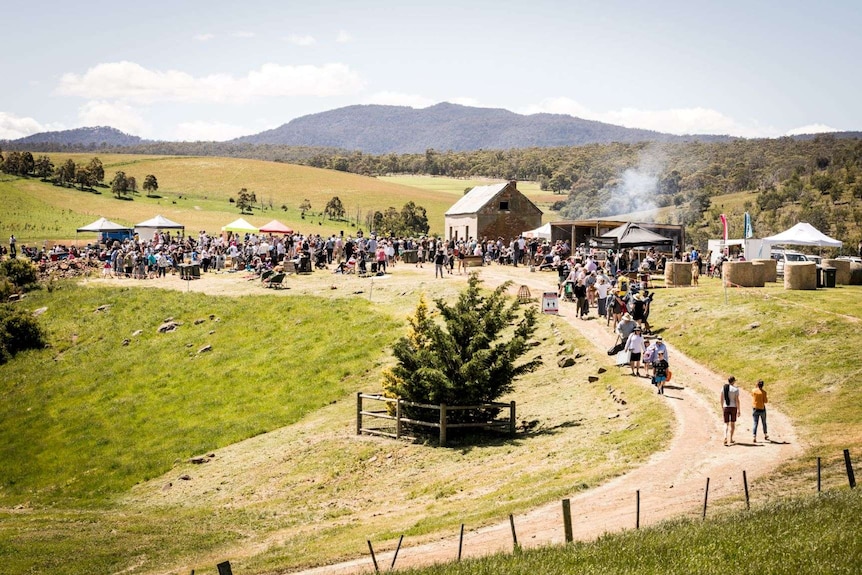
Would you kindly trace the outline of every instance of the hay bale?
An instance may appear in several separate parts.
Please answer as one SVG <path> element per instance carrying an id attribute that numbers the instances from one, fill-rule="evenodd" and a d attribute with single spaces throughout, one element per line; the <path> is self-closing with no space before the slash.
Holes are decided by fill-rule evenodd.
<path id="1" fill-rule="evenodd" d="M 665 284 L 668 286 L 690 286 L 692 281 L 691 266 L 691 262 L 668 262 L 665 269 Z"/>
<path id="2" fill-rule="evenodd" d="M 850 260 L 830 259 L 825 259 L 821 262 L 823 267 L 831 267 L 836 268 L 836 285 L 850 285 Z"/>
<path id="3" fill-rule="evenodd" d="M 817 271 L 815 262 L 786 262 L 784 268 L 784 286 L 785 290 L 815 290 L 817 286 Z"/>
<path id="4" fill-rule="evenodd" d="M 725 261 L 722 266 L 722 276 L 725 286 L 731 287 L 735 286 L 744 287 L 754 287 L 754 278 L 753 263 L 746 261 Z"/>
<path id="5" fill-rule="evenodd" d="M 762 263 L 754 261 L 756 262 L 752 262 L 753 280 L 753 287 L 765 287 L 765 282 L 766 266 Z"/>
<path id="6" fill-rule="evenodd" d="M 862 285 L 862 263 L 851 262 L 850 269 L 850 280 L 849 285 Z"/>
<path id="7" fill-rule="evenodd" d="M 764 282 L 777 282 L 777 260 L 767 258 L 765 259 L 754 259 L 752 263 L 761 263 L 764 267 Z"/>

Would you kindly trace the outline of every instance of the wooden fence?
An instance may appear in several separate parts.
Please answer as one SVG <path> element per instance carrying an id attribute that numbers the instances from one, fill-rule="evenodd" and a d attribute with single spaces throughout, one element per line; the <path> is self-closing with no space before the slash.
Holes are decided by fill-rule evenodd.
<path id="1" fill-rule="evenodd" d="M 386 397 L 378 394 L 367 394 L 359 392 L 357 396 L 357 409 L 356 430 L 357 436 L 363 433 L 390 437 L 416 439 L 404 433 L 404 425 L 439 428 L 439 446 L 446 446 L 448 429 L 477 428 L 505 431 L 514 437 L 516 426 L 516 403 L 492 403 L 469 406 L 455 406 L 424 404 L 407 401 L 397 398 Z M 508 410 L 508 417 L 487 422 L 463 423 L 449 423 L 449 414 L 454 411 L 484 410 L 486 409 Z M 407 418 L 402 414 L 404 406 L 439 411 L 439 416 L 436 422 L 432 422 Z M 376 410 L 364 409 L 363 400 L 385 403 L 384 409 Z M 389 421 L 389 425 L 382 427 L 372 427 L 364 425 L 364 418 L 369 418 L 374 421 Z M 394 404 L 394 415 L 388 406 Z"/>

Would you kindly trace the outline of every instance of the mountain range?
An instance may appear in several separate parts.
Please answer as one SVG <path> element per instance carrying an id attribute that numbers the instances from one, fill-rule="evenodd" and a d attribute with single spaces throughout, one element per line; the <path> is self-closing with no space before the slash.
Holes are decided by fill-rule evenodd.
<path id="1" fill-rule="evenodd" d="M 422 153 L 429 149 L 440 151 L 503 150 L 536 147 L 580 146 L 588 144 L 697 141 L 706 142 L 728 141 L 735 138 L 719 135 L 693 135 L 681 136 L 641 129 L 630 128 L 559 114 L 542 114 L 522 115 L 503 109 L 469 107 L 450 103 L 442 103 L 418 110 L 404 106 L 372 105 L 354 105 L 300 117 L 273 129 L 219 143 L 220 147 L 271 146 L 311 147 L 358 151 L 371 154 L 402 153 Z M 88 127 L 69 130 L 39 133 L 15 140 L 0 141 L 6 149 L 77 150 L 131 148 L 144 145 L 170 145 L 173 154 L 183 147 L 182 142 L 157 142 L 145 140 L 109 127 Z M 839 136 L 857 137 L 858 133 L 835 133 Z"/>

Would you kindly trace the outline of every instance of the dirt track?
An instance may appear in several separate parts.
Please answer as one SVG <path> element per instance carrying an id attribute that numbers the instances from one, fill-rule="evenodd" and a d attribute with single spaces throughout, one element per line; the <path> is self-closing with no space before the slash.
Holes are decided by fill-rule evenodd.
<path id="1" fill-rule="evenodd" d="M 640 525 L 646 526 L 671 517 L 699 512 L 703 504 L 705 483 L 709 477 L 709 500 L 742 492 L 742 471 L 746 471 L 749 481 L 767 474 L 783 462 L 801 453 L 802 447 L 789 420 L 777 409 L 770 407 L 769 420 L 772 443 L 751 443 L 750 401 L 746 392 L 742 394 L 743 406 L 734 446 L 723 447 L 723 427 L 719 411 L 719 394 L 725 378 L 688 359 L 674 348 L 671 341 L 668 346 L 674 381 L 665 396 L 676 416 L 676 428 L 669 448 L 656 454 L 643 466 L 602 486 L 571 496 L 574 538 L 586 541 L 607 532 L 634 528 L 636 493 L 640 492 Z M 518 543 L 524 547 L 563 543 L 561 503 L 555 502 L 514 517 Z M 229 278 L 212 276 L 195 282 L 183 282 L 176 278 L 135 282 L 140 285 L 197 291 L 221 295 L 244 295 L 264 291 L 257 282 L 247 282 L 238 273 Z M 480 274 L 486 286 L 493 287 L 506 280 L 513 280 L 512 292 L 516 294 L 520 285 L 528 285 L 534 297 L 555 289 L 556 276 L 548 273 L 530 273 L 527 269 L 492 266 L 481 268 Z M 398 553 L 397 568 L 411 567 L 455 560 L 458 554 L 458 534 L 454 533 L 434 542 L 413 547 L 406 544 Z M 511 525 L 508 521 L 464 533 L 462 557 L 475 557 L 512 549 Z M 574 304 L 562 301 L 559 317 L 575 327 L 602 353 L 612 345 L 614 337 L 604 321 L 575 319 Z M 339 290 L 351 290 L 357 280 L 318 272 L 314 278 L 298 278 L 289 293 L 314 293 L 340 283 Z M 412 265 L 396 269 L 391 279 L 380 283 L 396 290 L 417 283 L 417 272 L 421 281 L 431 281 L 433 269 L 415 270 Z M 374 571 L 370 556 L 356 560 L 312 569 L 302 573 L 334 575 Z M 392 560 L 392 551 L 378 554 L 379 565 L 388 566 Z M 447 276 L 453 288 L 464 276 Z"/>

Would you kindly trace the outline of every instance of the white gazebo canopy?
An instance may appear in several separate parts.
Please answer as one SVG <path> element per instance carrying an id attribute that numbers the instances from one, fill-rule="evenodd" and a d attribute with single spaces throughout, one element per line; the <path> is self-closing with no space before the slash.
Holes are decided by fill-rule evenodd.
<path id="1" fill-rule="evenodd" d="M 161 215 L 154 216 L 155 217 L 135 225 L 135 231 L 141 240 L 151 240 L 154 236 L 155 232 L 159 230 L 174 229 L 179 229 L 184 230 L 185 226 L 183 225 L 168 219 Z"/>
<path id="2" fill-rule="evenodd" d="M 791 228 L 776 235 L 764 238 L 764 241 L 774 244 L 784 244 L 825 247 L 841 247 L 844 242 L 832 238 L 824 234 L 808 223 L 800 222 Z"/>
<path id="3" fill-rule="evenodd" d="M 528 238 L 551 239 L 551 226 L 550 222 L 532 230 L 526 231 L 522 233 L 523 237 Z"/>

